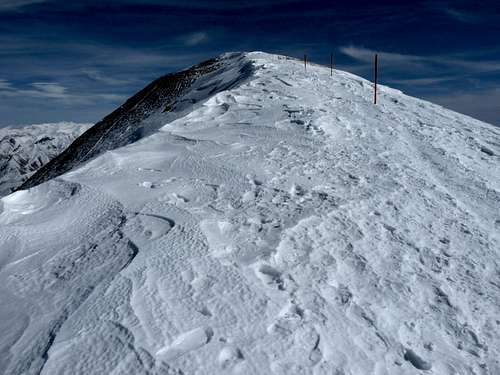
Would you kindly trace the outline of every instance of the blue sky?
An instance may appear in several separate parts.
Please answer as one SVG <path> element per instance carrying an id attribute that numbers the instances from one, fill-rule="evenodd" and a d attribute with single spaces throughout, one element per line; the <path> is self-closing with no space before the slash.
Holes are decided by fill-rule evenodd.
<path id="1" fill-rule="evenodd" d="M 332 50 L 339 68 L 370 78 L 373 53 L 379 52 L 381 82 L 415 95 L 500 126 L 500 1 L 357 1 L 225 0 L 164 1 L 156 0 L 103 0 L 99 1 L 43 0 L 0 0 L 0 126 L 69 120 L 81 122 L 96 122 L 149 82 L 163 74 L 181 69 L 226 51 L 261 50 L 300 57 L 306 52 L 314 62 L 327 63 Z"/>

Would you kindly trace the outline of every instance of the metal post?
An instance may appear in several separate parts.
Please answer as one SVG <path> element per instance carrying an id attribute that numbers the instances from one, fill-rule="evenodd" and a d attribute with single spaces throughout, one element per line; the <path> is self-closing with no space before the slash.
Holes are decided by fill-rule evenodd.
<path id="1" fill-rule="evenodd" d="M 377 104 L 377 90 L 378 72 L 378 54 L 375 54 L 374 69 L 374 104 Z"/>
<path id="2" fill-rule="evenodd" d="M 307 68 L 306 70 L 307 59 L 307 55 L 305 54 L 304 54 L 304 68 L 306 72 Z"/>

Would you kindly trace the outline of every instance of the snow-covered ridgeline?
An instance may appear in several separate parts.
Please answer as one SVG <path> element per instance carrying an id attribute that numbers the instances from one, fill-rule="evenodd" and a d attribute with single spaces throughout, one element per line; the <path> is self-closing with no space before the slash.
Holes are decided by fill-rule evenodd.
<path id="1" fill-rule="evenodd" d="M 76 138 L 92 125 L 69 122 L 58 123 L 38 124 L 20 127 L 8 127 L 0 128 L 0 196 L 4 196 L 19 186 L 37 170 L 61 152 Z"/>
<path id="2" fill-rule="evenodd" d="M 194 374 L 500 374 L 500 271 L 499 256 L 500 210 L 500 129 L 382 86 L 379 106 L 372 105 L 372 84 L 351 74 L 313 65 L 305 72 L 300 61 L 262 53 L 247 53 L 227 62 L 225 79 L 239 83 L 221 91 L 216 70 L 203 91 L 209 95 L 175 118 L 165 118 L 164 127 L 126 146 L 105 152 L 61 177 L 3 198 L 0 216 L 0 283 L 1 307 L 0 371 L 7 373 L 77 374 L 127 373 Z M 252 75 L 239 81 L 239 65 L 247 61 L 253 65 Z"/>
<path id="3" fill-rule="evenodd" d="M 164 124 L 183 116 L 199 106 L 208 98 L 218 92 L 229 89 L 245 81 L 252 74 L 252 63 L 241 54 L 235 53 L 227 53 L 176 73 L 167 74 L 152 82 L 139 92 L 130 98 L 122 105 L 95 125 L 60 155 L 42 168 L 22 185 L 23 189 L 31 187 L 56 177 L 107 151 L 127 145 L 155 132 Z"/>

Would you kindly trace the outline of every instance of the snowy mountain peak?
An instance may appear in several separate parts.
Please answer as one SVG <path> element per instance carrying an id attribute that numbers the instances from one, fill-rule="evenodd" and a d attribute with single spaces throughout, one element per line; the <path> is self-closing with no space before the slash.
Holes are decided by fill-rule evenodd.
<path id="1" fill-rule="evenodd" d="M 382 86 L 378 105 L 372 103 L 372 84 L 358 76 L 312 64 L 305 70 L 302 61 L 263 53 L 230 54 L 151 85 L 73 143 L 65 153 L 26 185 L 35 187 L 14 193 L 0 200 L 0 318 L 0 372 L 7 374 L 130 374 L 389 374 L 500 374 L 500 260 L 500 129 Z"/>

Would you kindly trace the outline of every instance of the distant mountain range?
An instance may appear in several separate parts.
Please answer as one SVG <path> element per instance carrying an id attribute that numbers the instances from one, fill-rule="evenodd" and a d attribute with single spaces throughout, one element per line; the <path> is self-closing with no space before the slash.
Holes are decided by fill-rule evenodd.
<path id="1" fill-rule="evenodd" d="M 91 124 L 81 124 L 70 122 L 53 123 L 39 124 L 13 128 L 0 128 L 0 196 L 6 195 L 19 186 L 36 171 L 60 153 L 76 138 L 91 126 Z"/>

